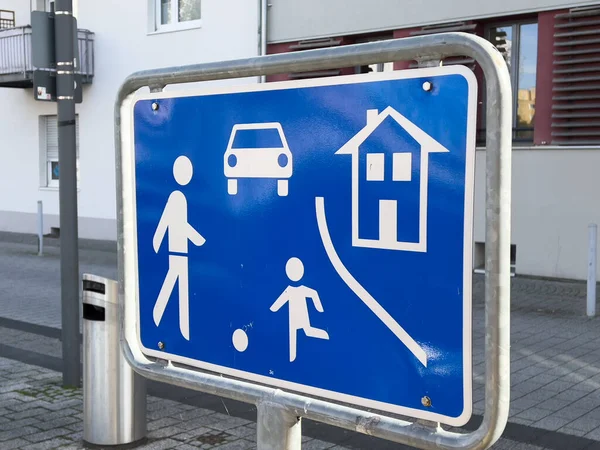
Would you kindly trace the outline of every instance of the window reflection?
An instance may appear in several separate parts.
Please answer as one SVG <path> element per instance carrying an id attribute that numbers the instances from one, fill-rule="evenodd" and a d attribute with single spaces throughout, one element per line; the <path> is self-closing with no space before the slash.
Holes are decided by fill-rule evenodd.
<path id="1" fill-rule="evenodd" d="M 533 137 L 533 130 L 535 114 L 536 88 L 537 42 L 538 27 L 537 23 L 516 23 L 507 25 L 496 26 L 489 29 L 488 38 L 496 47 L 505 59 L 510 73 L 513 92 L 513 139 L 518 140 L 531 141 Z"/>
<path id="2" fill-rule="evenodd" d="M 533 138 L 533 131 L 535 112 L 536 90 L 537 41 L 537 34 L 538 28 L 537 24 L 525 24 L 520 26 L 519 57 L 518 71 L 517 114 L 517 122 L 516 127 L 518 130 L 529 129 L 525 135 L 519 136 L 525 138 Z"/>
<path id="3" fill-rule="evenodd" d="M 180 22 L 184 21 L 197 20 L 201 18 L 201 0 L 179 0 L 179 9 L 178 13 Z"/>
<path id="4" fill-rule="evenodd" d="M 490 40 L 496 47 L 503 56 L 508 66 L 510 72 L 512 67 L 512 53 L 513 31 L 512 26 L 502 26 L 500 27 L 493 27 L 490 31 Z"/>

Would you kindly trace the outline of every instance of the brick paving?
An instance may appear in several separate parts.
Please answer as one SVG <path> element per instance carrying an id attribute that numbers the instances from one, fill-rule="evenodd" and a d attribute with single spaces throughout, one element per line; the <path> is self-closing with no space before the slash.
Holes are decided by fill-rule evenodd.
<path id="1" fill-rule="evenodd" d="M 586 312 L 586 304 L 587 290 L 585 282 L 570 280 L 554 280 L 538 278 L 516 276 L 511 283 L 511 312 L 516 313 L 538 313 L 563 317 L 570 316 L 584 317 Z M 484 275 L 473 275 L 473 302 L 475 307 L 484 305 Z M 597 305 L 600 293 L 597 289 Z"/>
<path id="2" fill-rule="evenodd" d="M 81 389 L 64 389 L 60 386 L 61 380 L 60 373 L 0 357 L 0 446 L 1 450 L 18 449 L 36 450 L 49 449 L 82 449 L 83 428 L 82 417 L 83 410 Z M 201 449 L 240 450 L 253 449 L 256 445 L 256 431 L 254 422 L 247 420 L 184 404 L 149 396 L 147 410 L 148 426 L 148 440 L 136 449 Z M 341 450 L 345 448 L 331 443 L 304 437 L 303 449 L 325 449 L 334 448 Z"/>
<path id="3" fill-rule="evenodd" d="M 580 282 L 533 279 L 518 276 L 512 280 L 511 367 L 511 403 L 509 423 L 522 429 L 544 430 L 583 439 L 578 449 L 596 441 L 600 449 L 600 318 L 590 319 L 585 317 L 585 284 Z M 61 350 L 58 330 L 60 323 L 60 295 L 58 253 L 57 247 L 47 247 L 45 257 L 35 256 L 35 247 L 25 244 L 0 242 L 0 329 L 0 354 L 2 344 L 14 350 L 60 358 Z M 474 413 L 480 415 L 483 411 L 483 342 L 484 334 L 483 301 L 483 276 L 474 275 L 474 354 Z M 165 425 L 152 431 L 157 440 L 149 444 L 160 448 L 213 448 L 196 443 L 196 447 L 181 447 L 190 444 L 175 438 L 188 432 L 189 420 L 174 422 L 178 418 L 167 415 L 154 426 Z M 23 422 L 16 428 L 25 432 L 0 443 L 0 448 L 37 448 L 25 436 L 35 435 L 58 446 L 66 434 L 41 433 L 48 431 L 37 425 L 35 413 L 17 420 Z M 81 271 L 116 278 L 116 253 L 97 250 L 81 250 Z M 5 398 L 20 394 L 6 391 L 5 383 L 13 381 L 0 368 L 0 417 L 0 433 L 4 432 L 4 424 L 7 420 Z M 3 324 L 4 318 L 50 327 L 56 332 L 53 337 Z M 526 442 L 502 440 L 494 448 L 534 449 L 543 447 L 525 446 Z M 235 448 L 250 440 L 247 435 L 219 443 Z M 302 448 L 329 448 L 334 444 L 315 442 Z M 215 425 L 196 425 L 213 431 L 225 425 Z M 33 405 L 30 411 L 39 411 L 39 406 Z M 9 408 L 10 416 L 20 413 Z M 45 369 L 29 368 L 46 374 Z M 26 439 L 27 444 L 12 444 Z M 577 448 L 570 445 L 552 448 Z M 234 428 L 253 426 L 247 423 Z M 1 445 L 9 441 L 13 447 Z M 178 434 L 171 434 L 180 429 L 184 429 Z M 160 400 L 153 399 L 149 406 Z M 56 385 L 58 375 L 54 373 Z"/>
<path id="4" fill-rule="evenodd" d="M 64 389 L 60 386 L 61 380 L 60 373 L 0 357 L 0 449 L 5 450 L 17 449 L 30 450 L 61 449 L 83 449 L 82 396 L 81 389 Z M 165 399 L 149 396 L 147 405 L 148 439 L 135 448 L 152 450 L 173 449 L 187 450 L 198 449 L 247 450 L 256 448 L 256 426 L 252 421 Z M 375 449 L 371 446 L 354 446 L 351 441 L 345 446 L 304 436 L 302 442 L 302 450 L 326 450 Z M 544 450 L 541 447 L 503 439 L 493 447 L 497 450 Z M 404 449 L 408 447 L 398 445 L 393 448 Z"/>
<path id="5" fill-rule="evenodd" d="M 586 437 L 600 441 L 600 333 L 598 321 L 572 317 L 558 321 L 540 313 L 530 317 L 514 314 L 512 320 L 511 381 L 512 385 L 511 396 L 510 422 Z M 0 342 L 8 346 L 57 358 L 61 357 L 60 340 L 0 326 Z M 475 333 L 476 349 L 474 372 L 474 413 L 483 414 L 483 396 L 484 366 L 481 348 L 484 332 L 479 328 Z M 593 429 L 586 430 L 593 425 Z"/>

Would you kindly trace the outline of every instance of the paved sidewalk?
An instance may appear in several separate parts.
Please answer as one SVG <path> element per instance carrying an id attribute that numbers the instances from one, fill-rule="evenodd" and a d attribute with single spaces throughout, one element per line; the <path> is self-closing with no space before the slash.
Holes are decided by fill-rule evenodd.
<path id="1" fill-rule="evenodd" d="M 517 277 L 512 280 L 511 367 L 511 403 L 509 423 L 504 436 L 522 443 L 536 441 L 541 448 L 566 449 L 600 448 L 600 318 L 590 319 L 585 317 L 585 283 L 554 281 Z M 36 364 L 45 357 L 51 358 L 56 368 L 61 354 L 60 341 L 60 297 L 58 248 L 47 247 L 45 257 L 36 256 L 34 246 L 23 244 L 0 242 L 0 330 L 0 356 L 7 356 Z M 483 348 L 484 331 L 483 276 L 474 275 L 474 336 L 474 414 L 481 415 L 483 411 L 483 392 L 484 371 Z M 116 253 L 97 250 L 81 250 L 81 271 L 116 278 Z M 0 382 L 0 393 L 4 386 Z"/>
<path id="2" fill-rule="evenodd" d="M 59 373 L 5 359 L 0 357 L 0 446 L 3 450 L 16 449 L 38 450 L 47 449 L 83 449 L 82 397 L 80 389 L 68 390 L 60 387 L 61 378 Z M 148 397 L 148 442 L 136 448 L 157 450 L 168 449 L 201 449 L 242 450 L 255 448 L 256 436 L 255 424 L 251 421 L 218 413 L 213 411 L 154 397 Z M 303 449 L 318 449 L 335 448 L 340 450 L 344 447 L 305 437 Z"/>
<path id="3" fill-rule="evenodd" d="M 47 246 L 44 250 L 44 257 L 37 256 L 37 248 L 30 245 L 0 241 L 0 316 L 46 326 L 60 328 L 61 324 L 60 293 L 60 248 Z M 117 275 L 117 253 L 95 250 L 81 250 L 80 255 L 80 273 L 90 273 L 115 279 Z"/>
<path id="4" fill-rule="evenodd" d="M 68 449 L 83 449 L 82 398 L 80 389 L 64 389 L 60 387 L 61 378 L 59 373 L 0 357 L 0 446 L 1 450 L 21 449 L 25 450 Z M 149 396 L 147 409 L 148 419 L 148 440 L 135 448 L 153 450 L 179 449 L 183 450 L 202 449 L 243 450 L 256 448 L 256 426 L 252 421 L 177 402 Z M 380 447 L 372 442 L 366 446 L 355 446 L 351 437 L 347 446 L 303 436 L 302 450 L 338 450 L 388 448 L 401 450 L 409 447 L 393 444 Z M 493 447 L 497 450 L 543 450 L 542 447 L 502 439 Z"/>

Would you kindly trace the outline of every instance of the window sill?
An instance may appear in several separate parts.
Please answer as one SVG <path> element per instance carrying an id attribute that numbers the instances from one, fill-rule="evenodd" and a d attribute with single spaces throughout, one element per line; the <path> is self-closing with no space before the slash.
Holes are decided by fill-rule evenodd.
<path id="1" fill-rule="evenodd" d="M 198 29 L 202 28 L 202 21 L 190 21 L 188 22 L 184 22 L 172 25 L 165 25 L 159 26 L 156 30 L 150 31 L 147 34 L 148 36 L 157 35 L 176 32 L 189 30 Z"/>
<path id="2" fill-rule="evenodd" d="M 59 188 L 57 185 L 56 187 L 52 186 L 40 186 L 39 189 L 39 191 L 53 192 L 59 192 Z M 80 192 L 80 188 L 78 186 L 77 191 L 78 192 Z"/>

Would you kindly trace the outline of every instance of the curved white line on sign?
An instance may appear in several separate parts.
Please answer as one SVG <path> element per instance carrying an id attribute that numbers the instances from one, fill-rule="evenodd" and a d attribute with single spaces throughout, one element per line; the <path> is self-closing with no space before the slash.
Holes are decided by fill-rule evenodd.
<path id="1" fill-rule="evenodd" d="M 327 254 L 333 266 L 340 277 L 347 285 L 359 298 L 394 334 L 414 355 L 426 368 L 427 365 L 427 355 L 423 349 L 417 343 L 395 320 L 353 276 L 346 268 L 340 259 L 334 247 L 328 230 L 324 207 L 324 197 L 316 197 L 315 200 L 317 223 L 321 238 Z"/>

